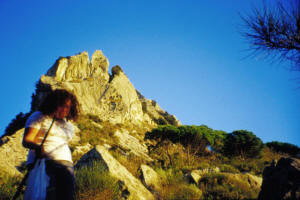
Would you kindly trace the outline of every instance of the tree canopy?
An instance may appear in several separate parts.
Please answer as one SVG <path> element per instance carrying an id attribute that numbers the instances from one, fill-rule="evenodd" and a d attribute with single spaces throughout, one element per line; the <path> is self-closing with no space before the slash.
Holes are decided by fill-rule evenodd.
<path id="1" fill-rule="evenodd" d="M 246 130 L 236 130 L 226 136 L 224 146 L 223 153 L 228 156 L 239 156 L 243 158 L 250 157 L 254 157 L 258 155 L 263 147 L 263 143 L 260 138 L 259 138 L 251 132 Z"/>

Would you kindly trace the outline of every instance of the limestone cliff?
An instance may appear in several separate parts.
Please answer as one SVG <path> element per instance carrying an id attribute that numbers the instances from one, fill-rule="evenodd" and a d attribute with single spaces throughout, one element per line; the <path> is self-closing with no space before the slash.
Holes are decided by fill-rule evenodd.
<path id="1" fill-rule="evenodd" d="M 36 92 L 33 96 L 32 106 L 32 110 L 35 110 L 45 95 L 50 89 L 63 88 L 68 90 L 75 94 L 79 102 L 82 114 L 93 114 L 98 116 L 102 121 L 108 121 L 113 124 L 122 123 L 128 123 L 143 126 L 147 125 L 152 127 L 158 124 L 170 124 L 179 125 L 180 123 L 175 117 L 162 110 L 158 105 L 151 100 L 146 99 L 140 94 L 136 90 L 128 78 L 119 66 L 112 68 L 112 75 L 108 74 L 109 60 L 103 55 L 102 51 L 97 50 L 93 55 L 90 63 L 88 53 L 84 52 L 74 56 L 66 57 L 60 57 L 44 76 L 42 75 L 38 84 Z"/>

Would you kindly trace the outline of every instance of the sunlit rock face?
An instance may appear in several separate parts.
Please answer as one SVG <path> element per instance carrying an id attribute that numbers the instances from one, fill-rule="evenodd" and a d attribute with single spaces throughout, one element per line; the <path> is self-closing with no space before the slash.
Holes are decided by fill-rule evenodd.
<path id="1" fill-rule="evenodd" d="M 108 71 L 109 65 L 108 59 L 103 55 L 102 51 L 98 50 L 92 55 L 90 63 L 88 53 L 84 52 L 73 56 L 59 58 L 46 74 L 41 77 L 32 104 L 32 110 L 36 110 L 43 97 L 52 89 L 62 88 L 72 92 L 77 98 L 80 105 L 81 114 L 93 114 L 98 116 L 102 121 L 108 121 L 113 124 L 122 123 L 128 123 L 142 126 L 146 125 L 152 127 L 161 124 L 167 123 L 177 125 L 181 124 L 175 117 L 170 115 L 159 107 L 157 104 L 145 98 L 140 94 L 136 90 L 128 78 L 119 66 L 112 68 L 113 72 L 111 76 Z"/>
<path id="2" fill-rule="evenodd" d="M 70 81 L 83 80 L 92 77 L 100 76 L 104 76 L 104 79 L 109 79 L 108 70 L 109 63 L 107 58 L 103 55 L 102 51 L 97 50 L 93 55 L 91 61 L 89 61 L 89 57 L 87 51 L 74 56 L 66 57 L 60 57 L 52 67 L 48 71 L 46 75 L 52 77 L 57 81 Z"/>
<path id="3" fill-rule="evenodd" d="M 26 149 L 22 147 L 22 141 L 23 137 L 24 129 L 21 129 L 11 136 L 6 136 L 2 138 L 1 137 L 0 156 L 0 166 L 1 170 L 0 173 L 0 177 L 7 176 L 20 176 L 22 175 L 19 170 L 19 169 L 24 168 L 24 165 L 27 157 L 28 149 Z"/>

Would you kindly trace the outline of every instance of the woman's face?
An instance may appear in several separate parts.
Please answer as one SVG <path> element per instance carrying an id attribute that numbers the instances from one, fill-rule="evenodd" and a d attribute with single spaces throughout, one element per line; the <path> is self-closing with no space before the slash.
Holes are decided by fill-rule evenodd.
<path id="1" fill-rule="evenodd" d="M 63 119 L 68 116 L 69 112 L 70 112 L 71 104 L 71 100 L 69 99 L 68 98 L 63 106 L 58 106 L 55 116 L 58 119 Z"/>

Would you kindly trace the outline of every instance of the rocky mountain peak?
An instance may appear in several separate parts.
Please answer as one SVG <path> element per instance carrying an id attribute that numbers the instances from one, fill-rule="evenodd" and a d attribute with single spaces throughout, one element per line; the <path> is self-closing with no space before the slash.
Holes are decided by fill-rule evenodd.
<path id="1" fill-rule="evenodd" d="M 89 60 L 89 56 L 87 52 L 83 52 L 73 56 L 65 57 L 60 57 L 55 63 L 48 71 L 45 76 L 55 77 L 53 78 L 57 81 L 68 81 L 81 80 L 92 77 L 103 76 L 107 79 L 109 77 L 108 70 L 109 63 L 107 58 L 103 54 L 101 50 L 96 50 L 92 56 L 91 63 Z"/>
<path id="2" fill-rule="evenodd" d="M 172 124 L 177 125 L 181 123 L 175 117 L 169 114 L 158 106 L 138 93 L 133 85 L 123 71 L 119 65 L 113 67 L 111 75 L 108 73 L 109 63 L 108 59 L 104 56 L 101 50 L 96 50 L 89 61 L 89 57 L 87 52 L 83 52 L 73 56 L 58 58 L 55 63 L 48 71 L 46 75 L 42 75 L 37 87 L 36 94 L 34 94 L 32 110 L 36 110 L 39 104 L 43 98 L 49 91 L 58 88 L 68 90 L 75 94 L 79 102 L 82 114 L 92 114 L 97 115 L 102 121 L 108 121 L 113 124 L 122 123 L 132 124 L 144 126 L 145 124 L 152 127 L 158 124 Z"/>

